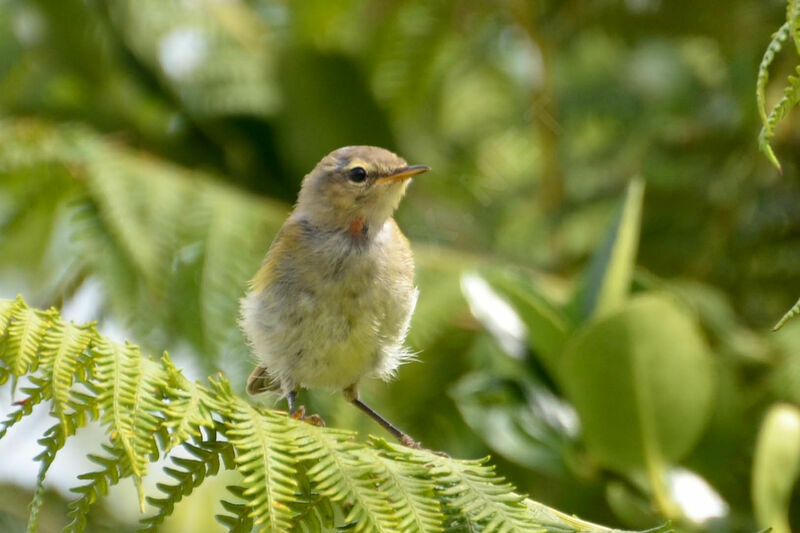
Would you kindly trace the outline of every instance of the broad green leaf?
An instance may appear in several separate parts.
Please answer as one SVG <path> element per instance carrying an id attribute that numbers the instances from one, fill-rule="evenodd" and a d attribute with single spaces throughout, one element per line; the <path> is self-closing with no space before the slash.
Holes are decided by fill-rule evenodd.
<path id="1" fill-rule="evenodd" d="M 617 480 L 611 480 L 606 484 L 605 491 L 605 498 L 611 510 L 623 523 L 640 527 L 646 527 L 653 523 L 654 518 L 652 505 L 641 493 L 641 491 L 634 490 L 628 483 Z"/>
<path id="2" fill-rule="evenodd" d="M 603 243 L 596 251 L 571 306 L 577 322 L 582 322 L 591 318 L 603 316 L 620 308 L 627 299 L 631 284 L 638 246 L 644 186 L 644 182 L 638 178 L 632 180 L 629 184 L 622 207 Z"/>
<path id="3" fill-rule="evenodd" d="M 800 476 L 800 410 L 795 406 L 787 404 L 776 404 L 769 411 L 760 429 L 756 445 L 752 477 L 752 497 L 756 518 L 759 526 L 764 528 L 771 527 L 773 533 L 790 533 L 789 514 L 789 506 L 793 487 Z"/>
<path id="4" fill-rule="evenodd" d="M 493 288 L 507 298 L 525 324 L 528 329 L 528 345 L 534 354 L 538 355 L 549 371 L 555 375 L 558 360 L 563 350 L 571 324 L 563 312 L 538 293 L 530 278 L 519 272 L 508 270 L 488 269 L 483 272 L 485 278 Z"/>
<path id="5" fill-rule="evenodd" d="M 527 343 L 529 335 L 528 328 L 519 315 L 516 309 L 509 304 L 504 297 L 496 293 L 485 279 L 472 272 L 461 276 L 461 286 L 462 292 L 468 303 L 472 314 L 492 336 L 507 355 L 520 360 L 524 359 L 527 351 Z"/>
<path id="6" fill-rule="evenodd" d="M 580 417 L 588 450 L 601 464 L 618 471 L 629 471 L 646 467 L 648 471 L 663 461 L 677 461 L 693 447 L 709 419 L 712 404 L 714 381 L 710 356 L 698 326 L 688 312 L 672 297 L 665 294 L 649 293 L 634 298 L 622 309 L 590 324 L 570 342 L 565 351 L 561 374 L 562 382 Z"/>
<path id="7" fill-rule="evenodd" d="M 475 372 L 462 377 L 450 391 L 465 421 L 483 440 L 488 446 L 516 464 L 553 475 L 564 475 L 568 472 L 563 459 L 579 431 L 577 418 L 572 407 L 529 378 L 503 378 Z"/>

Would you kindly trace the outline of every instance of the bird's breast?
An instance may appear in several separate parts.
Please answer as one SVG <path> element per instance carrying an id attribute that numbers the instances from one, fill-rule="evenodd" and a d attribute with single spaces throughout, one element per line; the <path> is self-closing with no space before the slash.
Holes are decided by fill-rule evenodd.
<path id="1" fill-rule="evenodd" d="M 395 224 L 391 220 L 387 225 L 360 245 L 354 245 L 346 233 L 322 235 L 318 233 L 302 240 L 297 253 L 280 261 L 275 281 L 253 296 L 252 305 L 257 320 L 244 323 L 251 339 L 262 339 L 262 361 L 274 374 L 286 377 L 287 382 L 313 387 L 344 387 L 356 382 L 360 377 L 377 369 L 393 368 L 400 363 L 386 364 L 386 357 L 402 342 L 416 294 L 413 282 L 413 265 L 407 243 L 400 236 Z"/>

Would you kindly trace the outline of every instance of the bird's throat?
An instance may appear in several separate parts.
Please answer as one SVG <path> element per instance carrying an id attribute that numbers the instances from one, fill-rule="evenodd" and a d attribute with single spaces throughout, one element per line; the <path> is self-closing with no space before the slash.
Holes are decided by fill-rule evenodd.
<path id="1" fill-rule="evenodd" d="M 353 239 L 357 240 L 361 240 L 365 238 L 367 231 L 367 227 L 365 223 L 364 218 L 360 216 L 356 216 L 349 222 L 348 233 Z"/>

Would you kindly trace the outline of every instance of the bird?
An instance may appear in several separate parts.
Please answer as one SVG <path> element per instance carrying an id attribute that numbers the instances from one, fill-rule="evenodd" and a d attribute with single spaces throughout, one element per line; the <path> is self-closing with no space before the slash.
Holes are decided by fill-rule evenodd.
<path id="1" fill-rule="evenodd" d="M 296 397 L 301 389 L 342 390 L 345 399 L 369 415 L 402 443 L 417 448 L 421 445 L 361 400 L 358 387 L 363 378 L 375 377 L 387 381 L 395 376 L 398 367 L 415 356 L 404 344 L 418 296 L 412 250 L 393 216 L 412 178 L 431 169 L 424 165 L 411 165 L 390 150 L 372 146 L 346 146 L 330 152 L 304 177 L 295 206 L 271 244 L 241 303 L 239 324 L 258 362 L 245 386 L 251 396 L 273 390 L 288 400 L 289 416 L 323 426 L 320 416 L 305 414 L 305 408 L 297 406 Z"/>

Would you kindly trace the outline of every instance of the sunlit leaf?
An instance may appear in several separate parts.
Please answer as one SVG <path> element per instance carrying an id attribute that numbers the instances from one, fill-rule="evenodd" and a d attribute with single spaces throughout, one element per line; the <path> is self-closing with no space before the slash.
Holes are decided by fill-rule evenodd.
<path id="1" fill-rule="evenodd" d="M 679 460 L 692 448 L 708 422 L 712 406 L 714 379 L 711 360 L 704 340 L 691 315 L 673 298 L 662 294 L 652 293 L 635 297 L 623 308 L 591 323 L 568 344 L 562 367 L 562 381 L 580 417 L 586 443 L 591 454 L 602 464 L 622 472 L 645 468 L 659 462 Z"/>
<path id="2" fill-rule="evenodd" d="M 547 369 L 555 375 L 559 358 L 561 354 L 569 332 L 573 327 L 565 313 L 539 293 L 530 278 L 519 272 L 494 268 L 484 270 L 484 275 L 491 286 L 505 296 L 522 319 L 527 328 L 527 342 L 532 352 L 541 358 Z"/>
<path id="3" fill-rule="evenodd" d="M 541 385 L 537 384 L 530 378 L 516 379 L 494 377 L 475 372 L 461 379 L 451 391 L 462 415 L 467 423 L 494 450 L 504 457 L 518 464 L 543 472 L 563 475 L 566 471 L 565 458 L 580 429 L 576 414 L 572 407 Z"/>
<path id="4" fill-rule="evenodd" d="M 791 527 L 789 523 L 790 501 L 793 488 L 800 476 L 800 410 L 795 406 L 787 404 L 776 404 L 768 412 L 759 432 L 756 444 L 752 478 L 752 496 L 756 517 L 760 527 L 771 527 L 774 533 L 791 533 Z"/>
<path id="5" fill-rule="evenodd" d="M 637 253 L 644 187 L 644 182 L 640 179 L 634 179 L 629 185 L 620 211 L 602 245 L 597 249 L 587 270 L 572 305 L 575 317 L 579 322 L 594 317 L 600 317 L 619 309 L 628 297 Z"/>

